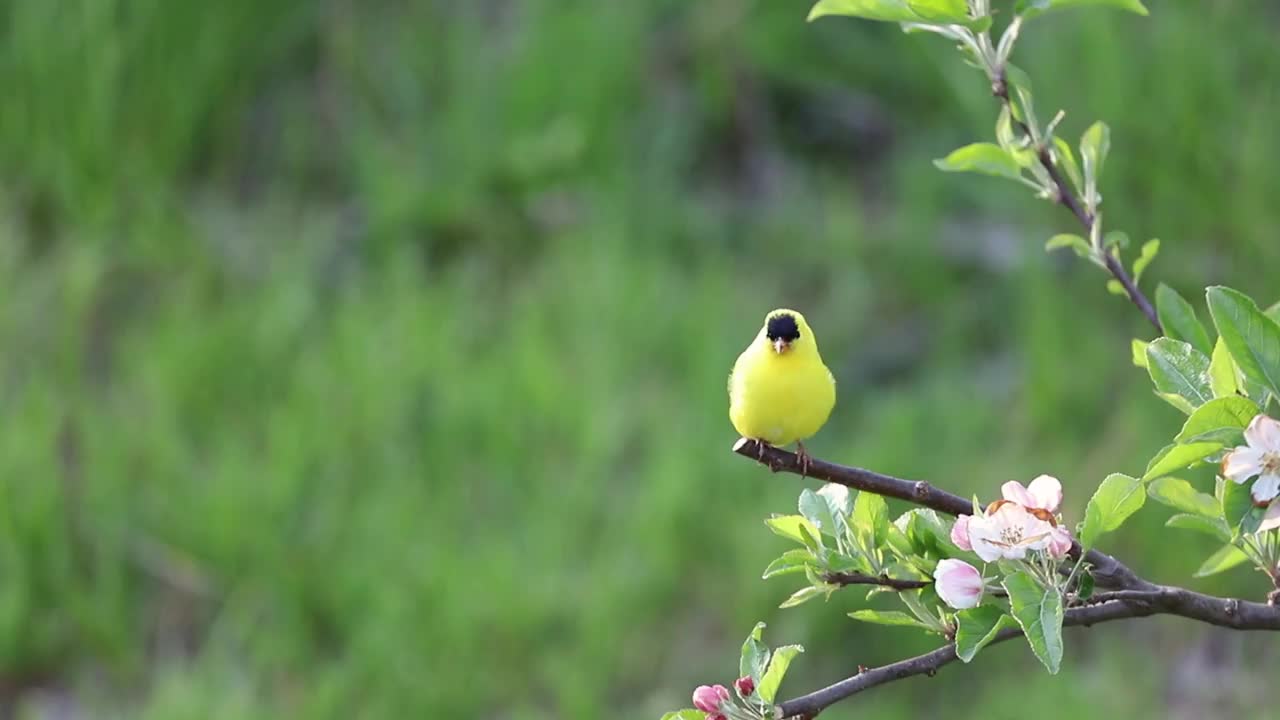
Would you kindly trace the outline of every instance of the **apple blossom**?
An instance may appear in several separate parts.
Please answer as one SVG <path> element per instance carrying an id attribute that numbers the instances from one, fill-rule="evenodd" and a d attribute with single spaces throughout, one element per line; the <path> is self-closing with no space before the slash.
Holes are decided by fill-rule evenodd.
<path id="1" fill-rule="evenodd" d="M 955 609 L 968 609 L 978 605 L 984 592 L 984 581 L 979 571 L 971 565 L 961 560 L 953 559 L 944 559 L 939 561 L 934 572 L 935 588 L 940 598 L 949 606 Z"/>
<path id="2" fill-rule="evenodd" d="M 959 515 L 952 528 L 950 536 L 951 542 L 961 549 L 967 551 L 971 551 L 972 547 L 969 538 L 969 523 L 971 515 Z"/>
<path id="3" fill-rule="evenodd" d="M 1029 509 L 1041 509 L 1055 514 L 1061 503 L 1063 495 L 1061 484 L 1056 478 L 1048 475 L 1040 475 L 1025 487 L 1020 483 L 1013 481 L 1005 483 L 1002 487 L 1002 495 L 1004 499 L 1017 503 Z"/>
<path id="4" fill-rule="evenodd" d="M 1054 529 L 1052 518 L 1047 511 L 1040 509 L 1029 510 L 1020 504 L 1002 499 L 992 504 L 985 515 L 972 517 L 968 522 L 969 540 L 974 552 L 985 561 L 990 562 L 1000 558 L 1024 559 L 1028 550 L 1043 550 L 1048 546 Z"/>
<path id="5" fill-rule="evenodd" d="M 1223 476 L 1240 485 L 1257 475 L 1251 490 L 1251 496 L 1258 505 L 1265 505 L 1280 494 L 1280 422 L 1266 415 L 1260 414 L 1254 417 L 1244 432 L 1246 445 L 1235 448 L 1223 458 L 1221 470 Z"/>
<path id="6" fill-rule="evenodd" d="M 1065 526 L 1057 525 L 1052 530 L 1047 548 L 1050 556 L 1056 558 L 1060 558 L 1066 556 L 1073 546 L 1073 539 L 1070 532 Z"/>
<path id="7" fill-rule="evenodd" d="M 755 683 L 751 676 L 743 676 L 735 681 L 735 686 L 740 695 L 744 697 L 752 695 L 755 689 Z"/>

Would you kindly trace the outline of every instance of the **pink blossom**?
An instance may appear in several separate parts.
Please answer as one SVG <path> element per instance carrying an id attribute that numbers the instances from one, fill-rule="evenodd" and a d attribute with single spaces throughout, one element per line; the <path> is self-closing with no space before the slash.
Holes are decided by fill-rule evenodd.
<path id="1" fill-rule="evenodd" d="M 951 531 L 950 536 L 952 543 L 962 550 L 968 551 L 973 550 L 969 538 L 969 529 L 970 515 L 961 515 L 957 517 Z"/>
<path id="2" fill-rule="evenodd" d="M 975 553 L 987 563 L 1001 558 L 1014 559 L 1024 559 L 1028 550 L 1043 550 L 1048 546 L 1054 526 L 1047 511 L 1040 509 L 1029 509 L 1015 502 L 1004 500 L 992 503 L 985 516 L 971 518 L 968 523 L 968 538 Z"/>
<path id="3" fill-rule="evenodd" d="M 713 686 L 702 685 L 697 687 L 694 692 L 692 698 L 695 708 L 708 713 L 717 713 L 722 703 L 727 702 L 730 698 L 730 694 L 727 688 L 718 684 Z"/>
<path id="4" fill-rule="evenodd" d="M 1051 532 L 1047 549 L 1051 557 L 1058 558 L 1066 556 L 1073 546 L 1073 540 L 1070 532 L 1065 526 L 1057 525 Z"/>
<path id="5" fill-rule="evenodd" d="M 1061 503 L 1063 495 L 1061 484 L 1056 478 L 1046 475 L 1040 475 L 1025 487 L 1013 480 L 1002 485 L 1002 498 L 1021 505 L 1029 509 L 1042 509 L 1052 513 L 1056 512 Z"/>
<path id="6" fill-rule="evenodd" d="M 753 679 L 749 676 L 743 676 L 735 681 L 735 686 L 740 695 L 744 697 L 752 695 L 755 689 L 755 684 Z"/>
<path id="7" fill-rule="evenodd" d="M 956 609 L 965 609 L 977 606 L 981 599 L 984 588 L 984 581 L 978 570 L 966 562 L 955 559 L 945 559 L 938 562 L 934 575 L 936 583 L 935 588 L 940 598 L 949 606 Z"/>

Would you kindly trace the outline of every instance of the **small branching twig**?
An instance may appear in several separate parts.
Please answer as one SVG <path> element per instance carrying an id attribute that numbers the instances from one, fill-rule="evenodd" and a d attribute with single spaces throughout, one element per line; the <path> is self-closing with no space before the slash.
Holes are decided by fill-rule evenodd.
<path id="1" fill-rule="evenodd" d="M 857 585 L 874 585 L 886 587 L 896 590 L 908 590 L 919 589 L 933 585 L 932 581 L 913 580 L 892 578 L 885 575 L 872 575 L 856 572 L 829 572 L 822 575 L 823 581 L 830 584 L 842 586 Z"/>

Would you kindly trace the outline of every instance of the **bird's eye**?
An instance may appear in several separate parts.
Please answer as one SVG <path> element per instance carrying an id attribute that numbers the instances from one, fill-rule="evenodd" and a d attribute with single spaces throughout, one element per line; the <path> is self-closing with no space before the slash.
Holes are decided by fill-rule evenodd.
<path id="1" fill-rule="evenodd" d="M 766 327 L 766 336 L 771 340 L 783 340 L 787 342 L 793 342 L 801 336 L 795 317 L 789 314 L 779 314 L 768 319 Z"/>

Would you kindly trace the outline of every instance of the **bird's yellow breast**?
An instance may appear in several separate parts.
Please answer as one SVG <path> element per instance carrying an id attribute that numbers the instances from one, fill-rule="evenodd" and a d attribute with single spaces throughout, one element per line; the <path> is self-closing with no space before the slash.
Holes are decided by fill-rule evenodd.
<path id="1" fill-rule="evenodd" d="M 835 381 L 816 351 L 776 354 L 766 345 L 754 343 L 737 359 L 729 383 L 731 423 L 742 436 L 762 440 L 773 445 L 785 445 L 809 438 L 817 432 L 828 419 L 835 403 Z"/>

